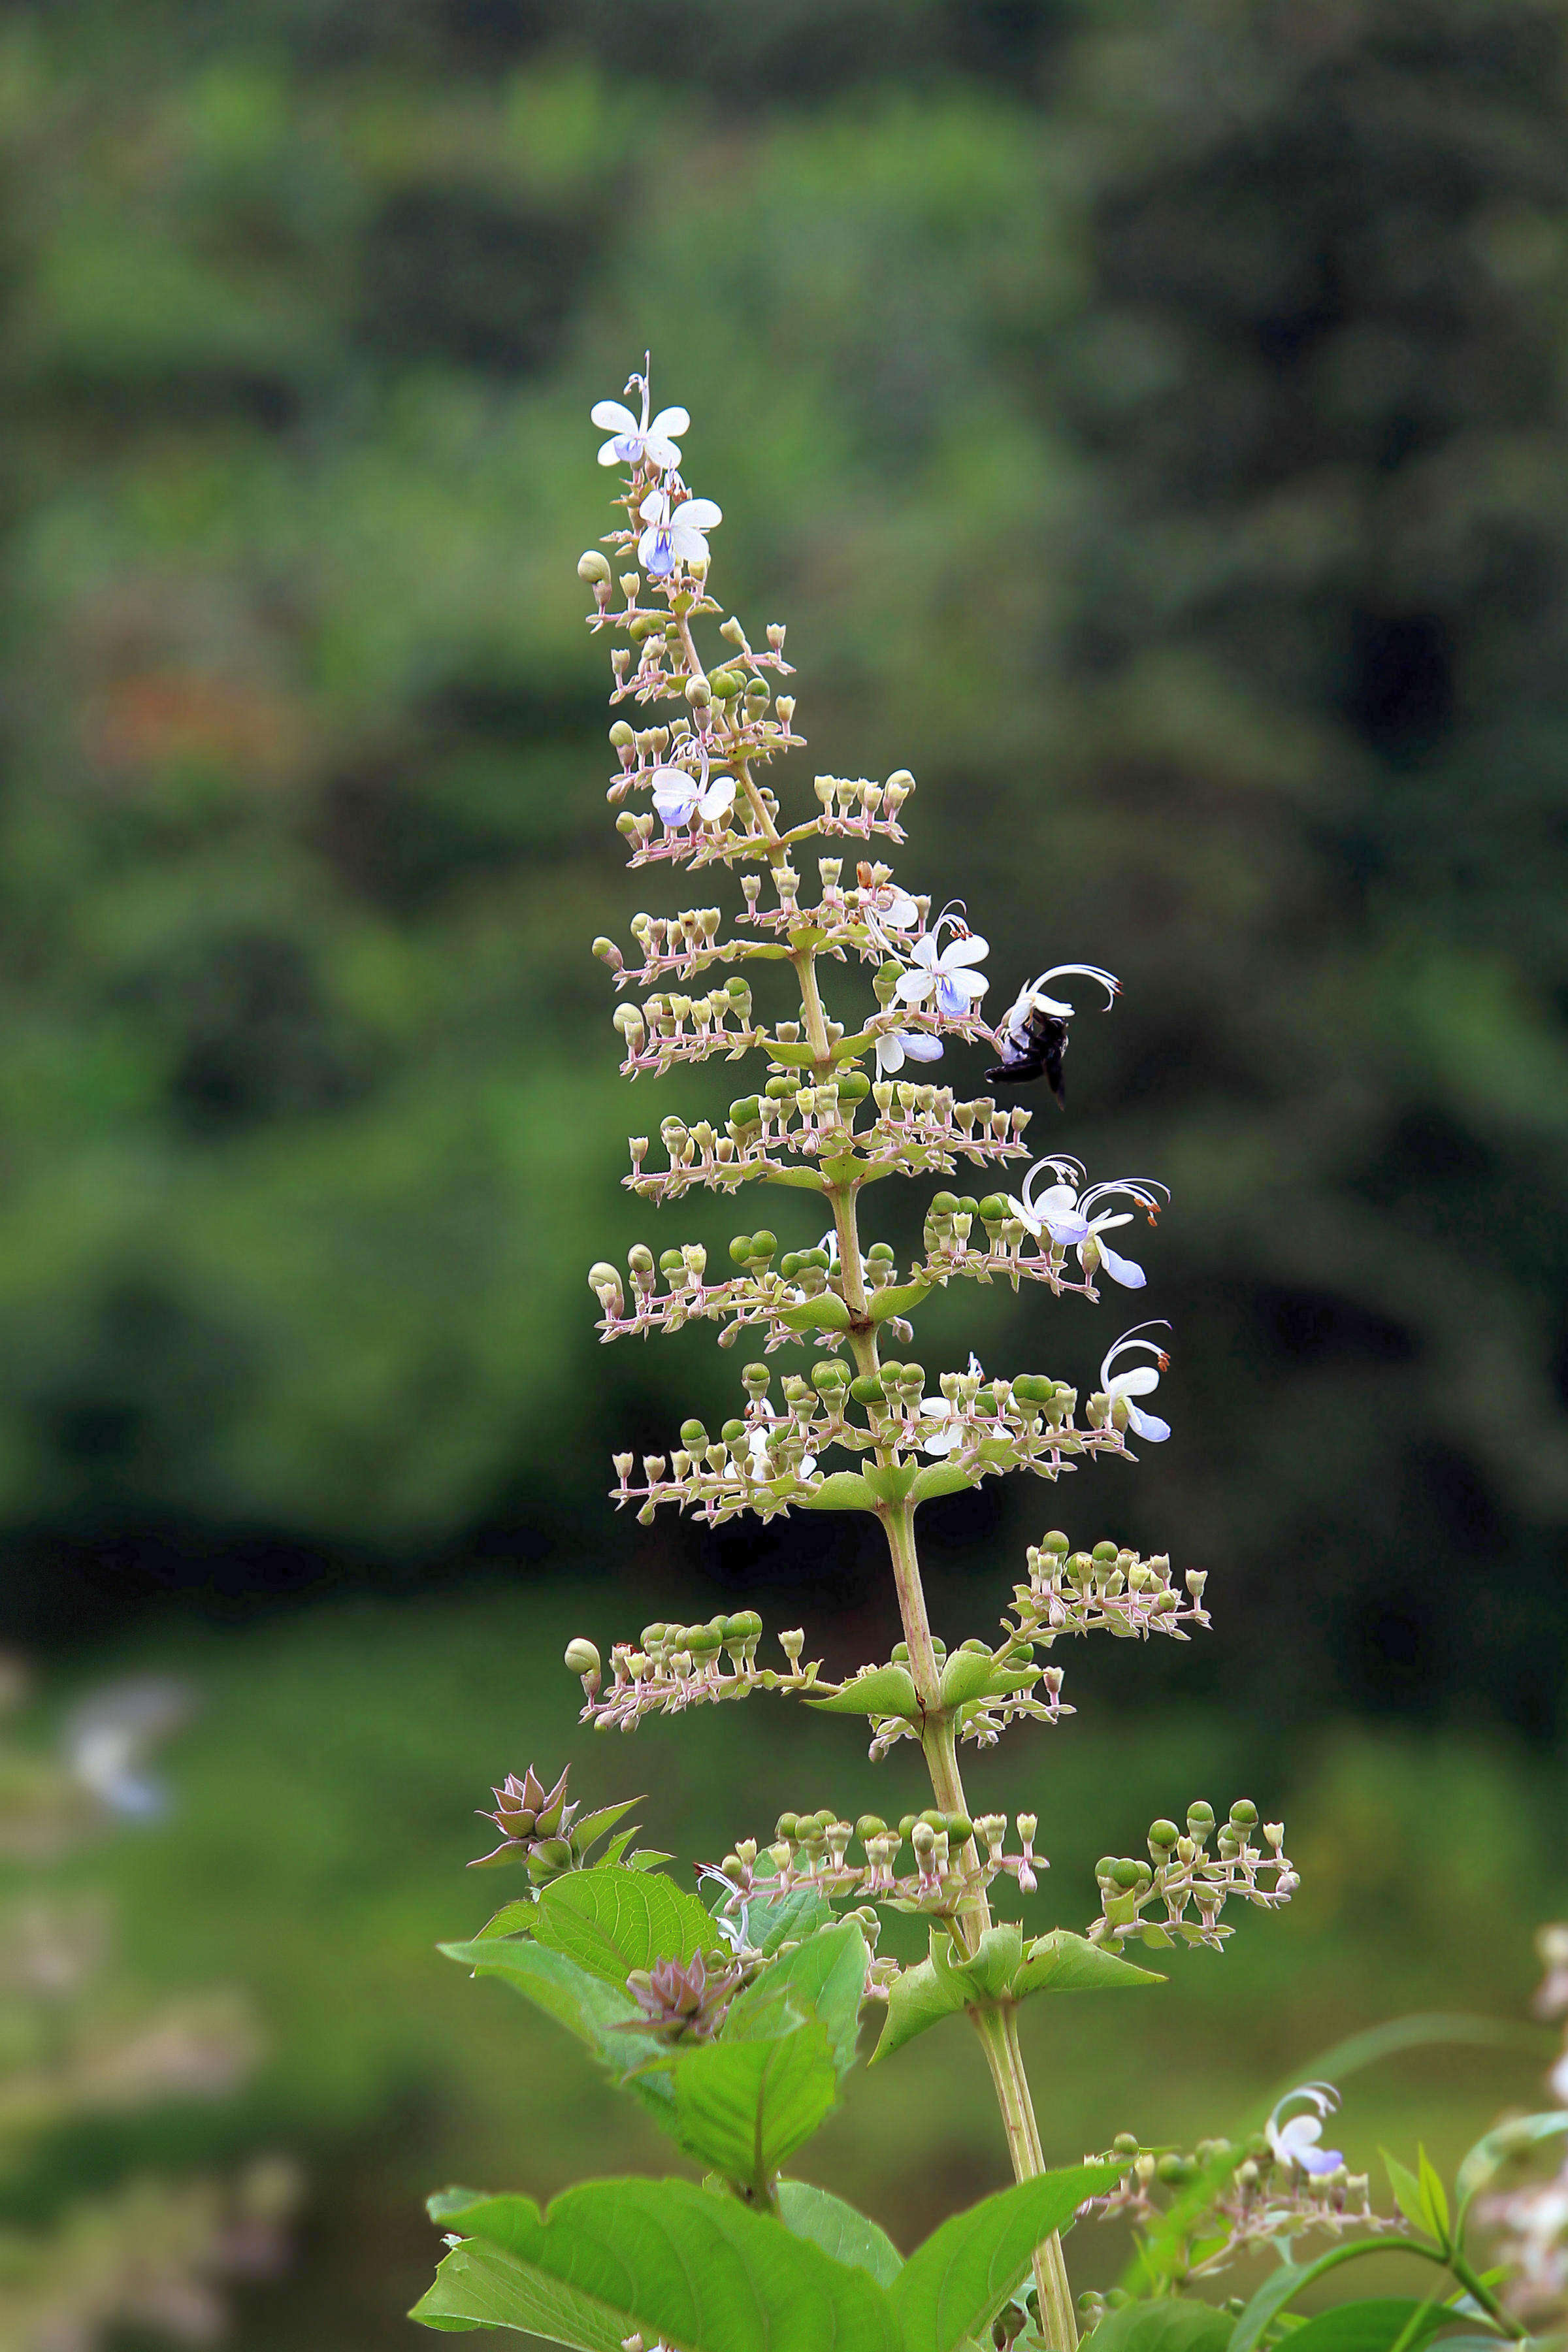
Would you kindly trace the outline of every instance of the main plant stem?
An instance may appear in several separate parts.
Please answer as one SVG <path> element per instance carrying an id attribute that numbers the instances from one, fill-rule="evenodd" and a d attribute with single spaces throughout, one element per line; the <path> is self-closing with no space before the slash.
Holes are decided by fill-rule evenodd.
<path id="1" fill-rule="evenodd" d="M 912 1506 L 907 1499 L 882 1510 L 911 1675 L 925 1717 L 921 1746 L 938 1809 L 971 1819 L 959 1766 L 953 1718 L 941 1705 L 941 1685 L 915 1542 Z M 1016 2179 L 1031 2179 L 1045 2170 L 1042 2147 L 1016 2027 L 1016 2011 L 1011 2001 L 987 2002 L 968 2010 L 988 2063 Z M 844 1298 L 855 1323 L 850 1343 L 861 1373 L 878 1369 L 877 1328 L 869 1319 L 862 1276 L 854 1187 L 847 1183 L 830 1187 Z M 1042 2332 L 1054 2352 L 1078 2352 L 1076 2315 L 1059 2233 L 1053 2231 L 1036 2250 L 1035 2265 Z M 963 1901 L 951 1925 L 961 1948 L 972 1952 L 993 1919 L 984 1886 Z M 802 959 L 803 1001 L 809 1032 L 820 1029 L 822 1016 L 809 959 Z M 972 1841 L 959 1858 L 978 1879 L 978 1857 Z"/>

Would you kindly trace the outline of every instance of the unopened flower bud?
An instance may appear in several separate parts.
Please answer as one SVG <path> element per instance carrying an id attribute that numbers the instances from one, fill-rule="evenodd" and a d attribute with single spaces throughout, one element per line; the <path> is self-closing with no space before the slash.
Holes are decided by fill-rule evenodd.
<path id="1" fill-rule="evenodd" d="M 601 1658 L 599 1651 L 593 1642 L 584 1637 L 576 1637 L 568 1643 L 564 1655 L 564 1664 L 570 1671 L 585 1678 L 592 1676 L 596 1682 L 601 1673 Z"/>
<path id="2" fill-rule="evenodd" d="M 805 1636 L 803 1628 L 781 1632 L 778 1637 L 781 1648 L 793 1665 L 798 1664 L 804 1649 Z"/>
<path id="3" fill-rule="evenodd" d="M 591 550 L 584 552 L 579 559 L 576 568 L 577 576 L 584 584 L 596 585 L 608 583 L 612 575 L 609 564 L 601 551 Z"/>

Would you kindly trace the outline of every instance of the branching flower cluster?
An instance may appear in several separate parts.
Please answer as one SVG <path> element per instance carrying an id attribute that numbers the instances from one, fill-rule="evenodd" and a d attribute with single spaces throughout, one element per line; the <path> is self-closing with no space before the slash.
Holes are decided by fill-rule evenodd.
<path id="1" fill-rule="evenodd" d="M 1058 1484 L 1088 1462 L 1124 1463 L 1172 1433 L 1151 1402 L 1170 1363 L 1166 1325 L 1147 1319 L 1110 1337 L 1091 1393 L 1039 1369 L 934 1368 L 913 1352 L 920 1310 L 960 1280 L 1094 1305 L 1111 1292 L 1145 1290 L 1146 1267 L 1121 1246 L 1135 1219 L 1155 1226 L 1167 1188 L 1144 1175 L 1095 1177 L 1068 1153 L 1030 1151 L 1031 1086 L 1060 1101 L 1080 985 L 1112 1010 L 1115 975 L 1042 952 L 994 1028 L 984 1019 L 991 951 L 963 903 L 895 870 L 916 779 L 817 776 L 804 811 L 787 814 L 773 773 L 804 741 L 782 623 L 752 635 L 710 591 L 721 509 L 686 478 L 687 411 L 654 408 L 647 367 L 594 413 L 623 519 L 577 565 L 611 659 L 612 767 L 605 789 L 632 866 L 703 877 L 677 910 L 634 912 L 625 940 L 594 942 L 614 984 L 622 1072 L 638 1085 L 715 1058 L 763 1065 L 721 1120 L 669 1110 L 631 1139 L 627 1190 L 650 1204 L 760 1184 L 784 1197 L 715 1265 L 704 1242 L 639 1243 L 588 1273 L 605 1342 L 710 1324 L 725 1349 L 748 1340 L 734 1411 L 715 1428 L 688 1417 L 657 1452 L 616 1454 L 613 1499 L 646 1522 L 667 1505 L 712 1525 L 809 1508 L 873 1517 L 887 1541 L 901 1638 L 851 1676 L 830 1678 L 795 1630 L 768 1649 L 755 1612 L 646 1624 L 635 1637 L 571 1644 L 587 1724 L 606 1732 L 768 1691 L 866 1724 L 874 1759 L 919 1748 L 930 1800 L 880 1815 L 787 1811 L 703 1867 L 695 1911 L 621 1830 L 597 1863 L 583 1837 L 607 1834 L 625 1807 L 578 1823 L 560 1782 L 513 1779 L 496 1792 L 497 1861 L 521 1860 L 531 1890 L 455 1955 L 513 1983 L 574 2028 L 739 2199 L 795 2227 L 758 2037 L 778 2036 L 784 2068 L 819 2053 L 825 2113 L 868 2001 L 880 2013 L 878 2062 L 947 2016 L 966 2015 L 987 2059 L 1034 2249 L 1035 2300 L 1005 2326 L 1062 2352 L 1078 2341 L 1058 2230 L 1129 2170 L 1124 2151 L 1063 2176 L 1047 2172 L 1015 2020 L 1037 1993 L 1131 1990 L 1159 1979 L 1126 1956 L 1223 1943 L 1227 1904 L 1277 1908 L 1297 1885 L 1279 1828 L 1241 1799 L 1222 1821 L 1204 1801 L 1149 1829 L 1146 1855 L 1105 1857 L 1084 1927 L 1034 1930 L 992 1908 L 1035 1898 L 1047 1866 L 1037 1811 L 976 1813 L 964 1797 L 959 1748 L 1068 1718 L 1060 1644 L 1092 1633 L 1184 1640 L 1207 1623 L 1204 1576 L 1105 1538 L 1082 1550 L 1054 1528 L 1032 1548 L 998 1632 L 947 1644 L 930 1624 L 914 1531 L 921 1505 L 1016 1470 Z M 874 1188 L 893 1179 L 933 1183 L 911 1262 L 860 1229 Z M 880 1948 L 889 1914 L 924 1930 L 925 1954 L 904 1960 Z M 449 2283 L 441 2324 L 483 2314 Z M 633 2312 L 627 2338 L 687 2340 Z M 1011 2284 L 965 2332 L 1001 2326 Z M 805 1213 L 781 1243 L 791 1193 Z M 448 2264 L 480 2260 L 459 2236 Z M 593 1994 L 563 1970 L 598 1970 Z"/>

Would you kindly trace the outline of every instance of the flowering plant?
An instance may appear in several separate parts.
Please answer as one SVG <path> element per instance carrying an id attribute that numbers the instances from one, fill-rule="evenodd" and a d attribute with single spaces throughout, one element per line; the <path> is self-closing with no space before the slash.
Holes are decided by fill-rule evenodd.
<path id="1" fill-rule="evenodd" d="M 718 1124 L 671 1114 L 630 1144 L 629 1190 L 650 1204 L 762 1183 L 808 1197 L 815 1244 L 739 1231 L 721 1269 L 696 1241 L 591 1268 L 605 1341 L 711 1322 L 723 1348 L 748 1340 L 735 1412 L 715 1431 L 689 1418 L 662 1453 L 615 1456 L 615 1499 L 647 1521 L 667 1506 L 715 1524 L 804 1509 L 865 1513 L 883 1529 L 903 1633 L 888 1656 L 835 1681 L 790 1629 L 769 1657 L 751 1610 L 693 1624 L 653 1622 L 608 1648 L 581 1637 L 566 1652 L 598 1731 L 768 1692 L 867 1724 L 874 1759 L 917 1748 L 930 1788 L 851 1822 L 830 1808 L 750 1825 L 686 1892 L 633 1843 L 622 1804 L 584 1818 L 531 1772 L 496 1791 L 497 1863 L 520 1862 L 529 1887 L 451 1957 L 507 1982 L 570 2030 L 709 2178 L 582 2183 L 542 2212 L 530 2199 L 448 2191 L 431 2205 L 450 2248 L 416 2315 L 435 2326 L 510 2326 L 597 2352 L 658 2345 L 695 2352 L 826 2347 L 949 2352 L 984 2341 L 1073 2349 L 1079 2328 L 1060 2236 L 1079 2213 L 1116 2210 L 1153 2230 L 1163 2159 L 1125 2140 L 1073 2166 L 1048 2169 L 1018 2039 L 1018 2007 L 1037 1997 L 1143 1991 L 1160 1980 L 1148 1959 L 1228 1937 L 1227 1906 L 1280 1906 L 1297 1885 L 1281 1829 L 1240 1798 L 1222 1819 L 1201 1799 L 1150 1828 L 1145 1856 L 1106 1856 L 1084 1929 L 1036 1933 L 1016 1915 L 1046 1867 L 1035 1811 L 975 1814 L 964 1792 L 959 1749 L 1067 1717 L 1060 1647 L 1098 1629 L 1141 1641 L 1206 1626 L 1205 1577 L 1105 1538 L 1080 1547 L 1054 1528 L 1030 1548 L 996 1633 L 947 1647 L 929 1620 L 915 1534 L 921 1505 L 1013 1470 L 1049 1482 L 1171 1433 L 1147 1403 L 1170 1360 L 1152 1321 L 1113 1338 L 1089 1397 L 1042 1371 L 929 1370 L 906 1354 L 921 1304 L 956 1280 L 1003 1281 L 1093 1306 L 1098 1277 L 1141 1289 L 1146 1274 L 1104 1238 L 1140 1213 L 1154 1223 L 1165 1188 L 1142 1178 L 1092 1181 L 1071 1158 L 1030 1159 L 1023 1088 L 1041 1078 L 1059 1100 L 1074 1004 L 1051 991 L 1076 973 L 1117 996 L 1099 967 L 1059 963 L 1025 982 L 997 1030 L 983 1019 L 987 946 L 965 914 L 892 876 L 914 778 L 815 778 L 816 811 L 787 818 L 767 775 L 801 740 L 781 624 L 753 642 L 710 593 L 710 540 L 723 518 L 682 478 L 683 408 L 653 415 L 647 369 L 627 384 L 640 407 L 596 406 L 625 519 L 577 567 L 611 652 L 616 761 L 608 792 L 633 868 L 737 877 L 741 905 L 632 915 L 630 957 L 607 938 L 594 943 L 623 998 L 613 1015 L 629 1079 L 758 1052 L 766 1072 Z M 879 2018 L 873 2064 L 949 2018 L 966 2018 L 988 2065 L 1016 2183 L 945 2224 L 905 2262 L 875 2223 L 787 2168 L 838 2099 L 864 2014 Z M 1249 2156 L 1238 2146 L 1207 2198 L 1202 2243 L 1148 2273 L 1163 2292 L 1268 2228 L 1342 2227 L 1365 2211 L 1314 2136 L 1325 2094 L 1312 2085 Z M 862 1203 L 886 1180 L 937 1178 L 915 1262 L 861 1234 Z M 976 1044 L 996 1057 L 981 1093 L 906 1074 Z M 959 1165 L 1024 1168 L 1016 1192 L 946 1190 Z M 921 1923 L 924 1952 L 901 1963 L 879 1948 L 887 1914 Z M 826 983 L 868 969 L 870 1000 L 830 1009 Z M 816 1360 L 775 1373 L 780 1351 L 805 1346 Z M 764 1011 L 750 974 L 784 990 Z"/>

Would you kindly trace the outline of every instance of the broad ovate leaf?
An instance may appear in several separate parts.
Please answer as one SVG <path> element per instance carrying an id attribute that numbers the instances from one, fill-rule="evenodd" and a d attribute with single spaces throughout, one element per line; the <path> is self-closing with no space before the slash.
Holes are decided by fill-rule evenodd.
<path id="1" fill-rule="evenodd" d="M 1121 2175 L 1117 2167 L 1103 2165 L 1079 2166 L 1042 2174 L 1015 2185 L 947 2221 L 910 2256 L 891 2289 L 891 2299 L 904 2332 L 904 2352 L 954 2352 L 967 2338 L 978 2336 L 1026 2275 L 1037 2243 L 1068 2222 L 1084 2200 L 1110 2190 Z"/>
<path id="2" fill-rule="evenodd" d="M 435 2328 L 461 2329 L 483 2326 L 520 2329 L 590 2352 L 619 2352 L 628 2335 L 661 2339 L 677 2352 L 897 2352 L 904 2349 L 888 2296 L 866 2268 L 839 2262 L 776 2221 L 684 2181 L 629 2179 L 583 2183 L 559 2196 L 545 2212 L 522 2195 L 467 2200 L 459 2192 L 432 2201 L 433 2219 L 462 2238 L 412 2315 Z"/>

